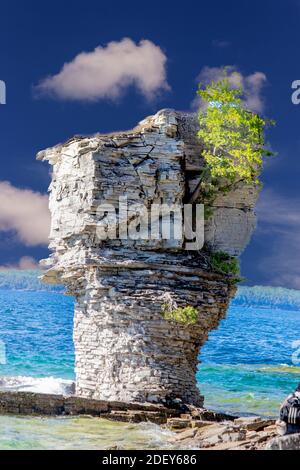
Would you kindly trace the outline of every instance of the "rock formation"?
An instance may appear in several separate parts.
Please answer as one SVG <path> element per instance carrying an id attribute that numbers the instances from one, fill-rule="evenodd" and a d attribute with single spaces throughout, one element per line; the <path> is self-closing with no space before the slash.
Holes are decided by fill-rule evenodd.
<path id="1" fill-rule="evenodd" d="M 236 291 L 230 277 L 213 271 L 205 250 L 197 251 L 186 251 L 184 237 L 180 240 L 114 238 L 102 240 L 97 236 L 99 227 L 107 230 L 110 214 L 105 211 L 99 216 L 98 205 L 104 202 L 118 208 L 120 196 L 127 196 L 130 221 L 136 222 L 138 215 L 133 204 L 176 204 L 182 206 L 195 187 L 204 162 L 201 158 L 201 144 L 196 137 L 197 123 L 193 115 L 167 110 L 163 110 L 143 121 L 132 131 L 86 137 L 76 137 L 63 144 L 39 153 L 37 158 L 53 165 L 52 182 L 50 188 L 50 209 L 52 216 L 50 247 L 53 253 L 47 261 L 48 269 L 44 275 L 44 282 L 65 284 L 68 293 L 75 297 L 74 336 L 76 359 L 76 394 L 83 397 L 108 400 L 151 402 L 167 402 L 177 399 L 200 406 L 204 402 L 197 389 L 195 376 L 200 348 L 207 339 L 209 331 L 216 328 L 225 315 L 230 300 Z M 255 224 L 254 207 L 258 191 L 252 187 L 240 186 L 226 196 L 220 195 L 215 201 L 213 215 L 205 227 L 205 237 L 209 250 L 226 252 L 237 257 L 248 241 Z M 165 319 L 161 310 L 167 299 L 179 307 L 192 306 L 198 310 L 198 322 L 192 325 L 185 325 Z M 118 232 L 128 223 L 117 213 Z"/>

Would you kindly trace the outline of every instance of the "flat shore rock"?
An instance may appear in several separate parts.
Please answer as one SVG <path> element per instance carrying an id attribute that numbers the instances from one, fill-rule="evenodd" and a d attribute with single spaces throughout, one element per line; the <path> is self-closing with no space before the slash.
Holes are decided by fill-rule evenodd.
<path id="1" fill-rule="evenodd" d="M 172 430 L 176 431 L 176 435 L 170 439 L 170 444 L 178 444 L 179 449 L 222 450 L 263 450 L 267 447 L 279 449 L 287 448 L 289 440 L 285 440 L 280 445 L 280 438 L 276 437 L 277 433 L 275 424 L 275 420 L 256 417 L 246 417 L 233 420 L 226 420 L 218 422 L 212 421 L 203 421 L 192 418 L 187 427 L 184 428 L 183 424 L 187 422 L 186 418 L 168 419 L 168 427 Z M 299 441 L 295 438 L 290 440 L 291 446 L 295 446 L 300 440 L 299 434 Z M 180 419 L 182 419 L 182 427 L 180 429 Z M 175 422 L 175 428 L 172 426 Z"/>

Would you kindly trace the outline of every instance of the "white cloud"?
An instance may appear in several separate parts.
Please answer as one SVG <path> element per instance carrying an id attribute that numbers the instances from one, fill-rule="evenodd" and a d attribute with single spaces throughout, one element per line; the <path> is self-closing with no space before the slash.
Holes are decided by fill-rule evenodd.
<path id="1" fill-rule="evenodd" d="M 266 235 L 268 242 L 265 254 L 258 264 L 258 269 L 263 273 L 265 278 L 269 280 L 271 285 L 300 289 L 300 199 L 285 197 L 276 193 L 271 190 L 264 190 L 257 206 L 257 211 L 259 223 L 258 230 L 258 236 L 262 236 Z"/>
<path id="2" fill-rule="evenodd" d="M 20 189 L 13 186 L 8 182 L 0 182 L 0 231 L 14 231 L 21 242 L 28 246 L 43 245 L 47 245 L 50 228 L 50 214 L 48 208 L 48 196 L 26 189 Z"/>
<path id="3" fill-rule="evenodd" d="M 158 91 L 169 89 L 166 76 L 166 56 L 159 46 L 148 40 L 142 40 L 137 44 L 127 37 L 118 42 L 110 42 L 104 47 L 98 46 L 93 52 L 83 52 L 77 55 L 71 62 L 65 63 L 60 72 L 41 81 L 36 87 L 37 93 L 46 94 L 64 100 L 75 100 L 96 101 L 102 99 L 115 99 L 121 96 L 127 87 L 134 85 L 147 99 L 153 98 Z"/>
<path id="4" fill-rule="evenodd" d="M 38 263 L 33 257 L 28 256 L 24 256 L 20 258 L 20 260 L 15 264 L 9 264 L 1 266 L 0 267 L 0 271 L 17 270 L 29 270 L 40 269 L 40 267 Z"/>
<path id="5" fill-rule="evenodd" d="M 230 85 L 234 88 L 243 87 L 245 96 L 244 101 L 245 105 L 249 110 L 260 113 L 264 111 L 264 101 L 262 95 L 263 88 L 266 83 L 267 79 L 265 74 L 257 71 L 249 75 L 243 75 L 235 66 L 228 66 L 226 69 Z M 224 67 L 211 67 L 205 66 L 201 71 L 197 78 L 197 81 L 206 84 L 212 81 L 216 81 L 224 78 Z M 201 104 L 199 98 L 196 98 L 193 102 L 193 107 L 199 107 Z"/>

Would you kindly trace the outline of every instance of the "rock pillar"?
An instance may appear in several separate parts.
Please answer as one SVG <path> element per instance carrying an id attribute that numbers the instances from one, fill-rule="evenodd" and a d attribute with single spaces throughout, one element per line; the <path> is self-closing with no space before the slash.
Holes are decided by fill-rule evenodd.
<path id="1" fill-rule="evenodd" d="M 130 131 L 90 137 L 76 137 L 65 143 L 39 153 L 38 159 L 47 161 L 54 167 L 50 189 L 50 207 L 52 218 L 50 248 L 53 252 L 47 261 L 48 269 L 44 276 L 44 282 L 65 284 L 68 293 L 75 296 L 74 339 L 76 358 L 76 393 L 80 396 L 104 400 L 163 402 L 179 399 L 187 403 L 202 405 L 203 401 L 195 381 L 199 351 L 210 333 L 224 317 L 230 300 L 236 291 L 228 277 L 213 271 L 206 251 L 186 251 L 184 238 L 177 240 L 117 238 L 99 239 L 98 228 L 107 229 L 111 214 L 106 211 L 99 212 L 99 203 L 119 207 L 119 197 L 127 198 L 130 224 L 137 221 L 136 203 L 149 207 L 153 204 L 182 205 L 195 186 L 204 163 L 201 157 L 201 145 L 196 138 L 195 116 L 164 109 L 141 122 L 136 128 Z M 253 210 L 257 193 L 252 187 L 239 187 L 233 193 L 217 198 L 213 217 L 205 226 L 206 245 L 213 251 L 224 251 L 237 256 L 245 246 L 255 225 Z M 163 306 L 169 302 L 180 307 L 191 306 L 198 310 L 198 321 L 191 326 L 164 319 Z M 117 231 L 127 228 L 119 209 L 116 213 Z"/>

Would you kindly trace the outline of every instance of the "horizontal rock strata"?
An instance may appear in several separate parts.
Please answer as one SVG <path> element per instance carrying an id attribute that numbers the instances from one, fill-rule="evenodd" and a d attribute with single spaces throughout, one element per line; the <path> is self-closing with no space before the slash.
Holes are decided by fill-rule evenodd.
<path id="1" fill-rule="evenodd" d="M 89 399 L 73 396 L 66 397 L 61 395 L 44 394 L 25 392 L 0 392 L 0 415 L 16 415 L 61 416 L 71 416 L 86 415 L 95 417 L 99 417 L 116 421 L 135 422 L 143 422 L 147 421 L 159 424 L 165 424 L 170 417 L 179 417 L 181 412 L 180 410 L 166 408 L 160 405 L 134 403 L 114 402 L 109 402 Z"/>

